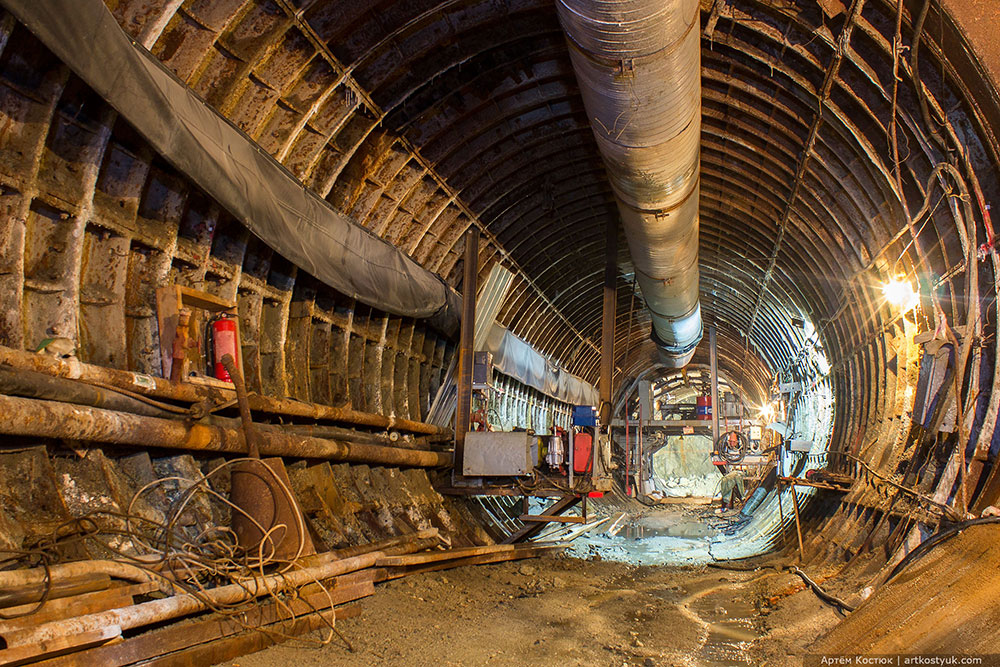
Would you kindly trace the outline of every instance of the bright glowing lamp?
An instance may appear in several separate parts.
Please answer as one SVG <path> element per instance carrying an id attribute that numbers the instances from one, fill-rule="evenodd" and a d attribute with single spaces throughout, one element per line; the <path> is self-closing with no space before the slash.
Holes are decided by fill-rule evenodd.
<path id="1" fill-rule="evenodd" d="M 908 281 L 898 278 L 894 278 L 884 284 L 882 289 L 885 299 L 891 304 L 904 312 L 908 311 L 917 305 L 919 299 L 917 293 Z"/>

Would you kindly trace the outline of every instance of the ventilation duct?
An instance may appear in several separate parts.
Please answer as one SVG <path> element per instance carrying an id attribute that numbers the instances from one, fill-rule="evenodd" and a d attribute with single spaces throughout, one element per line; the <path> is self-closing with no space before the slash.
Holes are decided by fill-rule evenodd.
<path id="1" fill-rule="evenodd" d="M 698 278 L 698 228 L 700 120 L 701 114 L 699 8 L 698 0 L 557 0 L 558 15 L 569 42 L 571 58 L 590 122 L 616 196 L 638 282 L 652 319 L 652 335 L 664 364 L 677 368 L 688 364 L 702 336 Z"/>

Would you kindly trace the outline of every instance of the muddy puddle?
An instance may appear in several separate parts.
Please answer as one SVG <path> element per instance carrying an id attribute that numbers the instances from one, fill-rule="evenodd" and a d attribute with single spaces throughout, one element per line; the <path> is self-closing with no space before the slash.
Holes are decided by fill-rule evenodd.
<path id="1" fill-rule="evenodd" d="M 724 667 L 753 664 L 747 656 L 747 649 L 754 640 L 766 633 L 760 623 L 760 615 L 752 605 L 742 599 L 733 597 L 733 589 L 716 591 L 687 603 L 688 607 L 706 624 L 707 636 L 699 652 L 705 665 Z"/>
<path id="2" fill-rule="evenodd" d="M 647 565 L 692 565 L 705 563 L 711 560 L 709 549 L 712 540 L 720 534 L 719 528 L 711 521 L 704 518 L 705 508 L 672 507 L 657 509 L 635 517 L 623 517 L 619 520 L 612 519 L 602 526 L 603 530 L 586 534 L 576 540 L 569 555 L 587 558 L 597 557 L 601 559 Z"/>
<path id="3" fill-rule="evenodd" d="M 653 517 L 643 517 L 627 523 L 619 533 L 624 539 L 638 539 L 662 536 L 686 538 L 702 538 L 717 534 L 718 531 L 700 521 L 681 521 L 671 518 L 655 516 Z"/>

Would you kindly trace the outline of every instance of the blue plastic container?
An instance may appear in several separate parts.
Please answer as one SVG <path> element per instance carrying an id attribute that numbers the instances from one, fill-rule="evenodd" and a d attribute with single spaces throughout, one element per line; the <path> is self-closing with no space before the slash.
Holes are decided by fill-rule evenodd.
<path id="1" fill-rule="evenodd" d="M 583 405 L 585 406 L 573 406 L 572 421 L 574 426 L 592 427 L 596 426 L 596 409 L 592 406 Z"/>

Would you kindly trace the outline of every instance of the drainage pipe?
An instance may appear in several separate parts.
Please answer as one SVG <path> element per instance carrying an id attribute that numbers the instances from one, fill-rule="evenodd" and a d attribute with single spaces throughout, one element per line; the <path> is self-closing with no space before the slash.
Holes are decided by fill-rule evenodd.
<path id="1" fill-rule="evenodd" d="M 570 55 L 587 112 L 615 194 L 636 276 L 652 320 L 652 337 L 659 347 L 661 360 L 668 366 L 680 368 L 689 362 L 703 334 L 699 298 L 698 253 L 699 158 L 701 112 L 699 0 L 557 0 L 558 14 L 569 43 Z"/>

